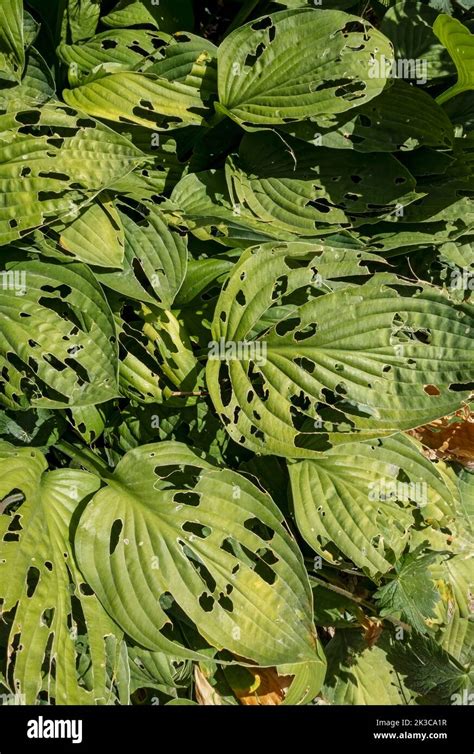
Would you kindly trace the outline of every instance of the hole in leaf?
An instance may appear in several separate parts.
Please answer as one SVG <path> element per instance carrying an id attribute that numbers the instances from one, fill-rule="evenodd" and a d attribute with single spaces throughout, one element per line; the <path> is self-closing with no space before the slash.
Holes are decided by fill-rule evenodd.
<path id="1" fill-rule="evenodd" d="M 267 47 L 262 41 L 257 47 L 254 54 L 249 53 L 246 57 L 244 65 L 246 67 L 252 67 L 258 60 L 262 55 Z"/>
<path id="2" fill-rule="evenodd" d="M 30 566 L 28 570 L 26 579 L 27 585 L 27 595 L 30 599 L 33 596 L 39 582 L 40 576 L 40 572 L 38 568 L 34 566 Z"/>
<path id="3" fill-rule="evenodd" d="M 119 519 L 116 519 L 113 524 L 111 528 L 110 540 L 109 545 L 109 554 L 111 555 L 114 553 L 119 541 L 120 534 L 123 528 L 123 521 Z"/>
<path id="4" fill-rule="evenodd" d="M 173 500 L 177 503 L 197 507 L 200 503 L 200 494 L 193 492 L 183 492 L 185 491 L 176 493 L 173 497 Z"/>
<path id="5" fill-rule="evenodd" d="M 196 522 L 187 521 L 182 525 L 182 529 L 187 532 L 189 532 L 200 538 L 204 539 L 210 535 L 211 531 L 209 527 Z"/>
<path id="6" fill-rule="evenodd" d="M 204 591 L 199 598 L 199 603 L 205 612 L 211 612 L 214 606 L 215 600 L 213 596 L 208 594 Z"/>

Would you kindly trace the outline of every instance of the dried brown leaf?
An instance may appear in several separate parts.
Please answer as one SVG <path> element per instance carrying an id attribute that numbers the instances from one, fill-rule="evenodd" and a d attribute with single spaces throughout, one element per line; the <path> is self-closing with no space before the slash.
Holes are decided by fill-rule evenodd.
<path id="1" fill-rule="evenodd" d="M 465 407 L 452 416 L 447 416 L 412 430 L 408 432 L 425 446 L 425 455 L 432 460 L 439 459 L 458 462 L 470 470 L 474 470 L 474 413 Z"/>

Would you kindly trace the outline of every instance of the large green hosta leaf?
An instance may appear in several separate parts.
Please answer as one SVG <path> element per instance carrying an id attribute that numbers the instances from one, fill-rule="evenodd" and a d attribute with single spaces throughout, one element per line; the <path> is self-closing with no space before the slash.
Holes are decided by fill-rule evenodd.
<path id="1" fill-rule="evenodd" d="M 142 161 L 143 154 L 123 137 L 104 126 L 82 116 L 65 107 L 45 105 L 42 109 L 28 109 L 0 116 L 0 245 L 18 239 L 27 232 L 60 216 L 72 216 L 103 189 L 129 172 Z"/>
<path id="2" fill-rule="evenodd" d="M 279 127 L 290 134 L 317 145 L 337 149 L 352 149 L 362 152 L 386 152 L 409 151 L 425 145 L 447 147 L 452 146 L 453 138 L 453 125 L 443 109 L 424 91 L 401 80 L 396 80 L 378 96 L 365 105 L 354 110 L 326 118 L 310 119 Z"/>
<path id="3" fill-rule="evenodd" d="M 100 287 L 87 267 L 78 263 L 69 264 L 31 260 L 8 261 L 2 274 L 3 285 L 0 289 L 0 313 L 2 324 L 0 336 L 0 402 L 13 408 L 32 406 L 58 408 L 70 406 L 84 406 L 102 402 L 117 396 L 117 346 L 113 316 Z"/>
<path id="4" fill-rule="evenodd" d="M 289 465 L 289 470 L 297 525 L 306 541 L 327 560 L 338 563 L 341 553 L 375 579 L 392 568 L 403 552 L 410 536 L 410 531 L 419 515 L 430 519 L 443 518 L 448 521 L 454 517 L 453 497 L 458 497 L 455 483 L 442 468 L 436 467 L 423 456 L 417 443 L 400 435 L 376 443 L 353 443 L 336 447 L 314 460 L 307 460 Z"/>
<path id="5" fill-rule="evenodd" d="M 474 89 L 474 35 L 458 20 L 447 15 L 443 14 L 436 19 L 433 30 L 449 53 L 455 64 L 458 76 L 458 80 L 455 85 L 440 95 L 437 100 L 440 104 L 465 91 Z"/>
<path id="6" fill-rule="evenodd" d="M 381 58 L 391 60 L 393 54 L 390 42 L 367 22 L 340 11 L 307 9 L 277 12 L 247 24 L 231 33 L 220 45 L 218 57 L 219 85 L 219 100 L 223 110 L 237 121 L 252 124 L 279 124 L 289 119 L 299 120 L 312 116 L 341 112 L 370 100 L 382 91 L 387 79 L 371 76 L 370 65 Z"/>
<path id="7" fill-rule="evenodd" d="M 145 30 L 121 29 L 119 30 L 102 32 L 86 42 L 71 45 L 65 44 L 58 45 L 57 53 L 61 60 L 69 65 L 74 64 L 79 71 L 89 73 L 97 66 L 106 63 L 120 64 L 127 71 L 141 64 L 146 59 L 160 58 L 160 50 L 165 47 L 170 38 L 168 35 Z"/>
<path id="8" fill-rule="evenodd" d="M 86 508 L 79 522 L 76 540 L 76 550 L 81 569 L 107 610 L 129 636 L 148 649 L 161 649 L 164 639 L 162 632 L 169 620 L 164 608 L 167 593 L 194 623 L 200 634 L 216 647 L 225 647 L 241 657 L 266 665 L 317 660 L 318 649 L 312 618 L 311 592 L 299 550 L 285 530 L 281 513 L 269 497 L 242 475 L 212 465 L 187 446 L 171 442 L 143 446 L 126 454 L 107 483 Z"/>
<path id="9" fill-rule="evenodd" d="M 3 0 L 0 9 L 0 78 L 5 78 L 19 82 L 21 79 L 25 62 L 24 36 L 23 17 L 23 4 L 22 0 Z"/>
<path id="10" fill-rule="evenodd" d="M 24 695 L 25 704 L 38 704 L 40 691 L 45 702 L 60 704 L 95 704 L 114 703 L 119 695 L 123 703 L 127 698 L 127 660 L 122 632 L 107 615 L 77 568 L 71 538 L 71 525 L 85 499 L 95 492 L 100 484 L 98 478 L 84 471 L 61 469 L 48 473 L 45 459 L 38 451 L 31 449 L 18 449 L 7 443 L 0 442 L 0 498 L 2 502 L 2 514 L 0 518 L 0 600 L 3 620 L 11 621 L 8 652 L 8 673 L 14 692 Z M 87 673 L 82 674 L 79 662 L 79 646 L 83 641 L 86 645 Z M 115 689 L 115 677 L 120 673 L 121 686 Z"/>
<path id="11" fill-rule="evenodd" d="M 187 263 L 187 242 L 185 237 L 169 229 L 158 207 L 150 203 L 142 206 L 141 210 L 131 208 L 124 204 L 119 204 L 119 218 L 125 234 L 125 256 L 122 272 L 98 271 L 96 275 L 101 283 L 130 298 L 167 308 L 171 307 L 185 276 Z"/>
<path id="12" fill-rule="evenodd" d="M 35 241 L 38 247 L 45 253 L 53 256 L 74 258 L 87 264 L 110 268 L 119 268 L 123 267 L 124 247 L 124 230 L 120 216 L 113 201 L 104 194 L 80 211 L 78 217 L 68 224 L 59 222 L 53 223 L 43 232 L 39 231 L 35 233 Z"/>
<path id="13" fill-rule="evenodd" d="M 63 98 L 71 107 L 99 118 L 120 123 L 132 123 L 152 129 L 161 130 L 190 125 L 201 125 L 207 112 L 205 93 L 201 93 L 199 85 L 193 85 L 154 74 L 122 71 L 107 74 L 104 70 L 90 76 L 90 80 L 73 89 L 63 90 Z M 205 60 L 201 66 L 203 72 L 198 82 L 204 81 L 206 65 Z"/>
<path id="14" fill-rule="evenodd" d="M 456 307 L 431 287 L 407 285 L 394 276 L 380 273 L 362 286 L 349 286 L 322 295 L 324 281 L 318 279 L 318 256 L 302 267 L 296 256 L 278 248 L 245 252 L 224 287 L 215 310 L 206 376 L 210 396 L 231 437 L 254 452 L 292 457 L 312 457 L 314 450 L 323 450 L 331 444 L 377 437 L 412 428 L 455 411 L 468 394 L 474 378 L 473 335 L 474 318 L 469 307 Z M 277 308 L 286 303 L 279 316 Z"/>
<path id="15" fill-rule="evenodd" d="M 230 190 L 235 197 L 234 203 L 260 221 L 285 231 L 306 236 L 318 235 L 327 224 L 349 225 L 357 221 L 361 222 L 363 216 L 381 218 L 388 216 L 416 199 L 414 177 L 391 155 L 347 153 L 309 144 L 287 137 L 285 142 L 276 133 L 270 134 L 262 131 L 245 135 L 242 140 L 238 159 L 228 159 L 227 173 Z"/>

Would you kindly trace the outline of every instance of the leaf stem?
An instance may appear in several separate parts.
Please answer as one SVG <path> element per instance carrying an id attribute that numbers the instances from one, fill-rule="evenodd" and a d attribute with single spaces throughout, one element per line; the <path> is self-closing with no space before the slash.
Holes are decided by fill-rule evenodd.
<path id="1" fill-rule="evenodd" d="M 71 443 L 64 440 L 60 440 L 53 446 L 55 447 L 73 460 L 77 462 L 87 470 L 102 477 L 108 477 L 112 476 L 112 472 L 106 463 L 101 459 L 91 450 L 84 447 L 80 449 Z"/>

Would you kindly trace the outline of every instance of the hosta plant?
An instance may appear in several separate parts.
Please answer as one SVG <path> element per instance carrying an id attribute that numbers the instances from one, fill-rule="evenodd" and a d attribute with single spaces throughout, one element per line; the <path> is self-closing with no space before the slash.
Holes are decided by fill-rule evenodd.
<path id="1" fill-rule="evenodd" d="M 201 3 L 190 0 L 3 0 L 0 12 L 0 680 L 2 699 L 13 704 L 457 704 L 472 693 L 474 509 L 474 76 L 474 23 L 469 2 L 258 0 Z"/>

